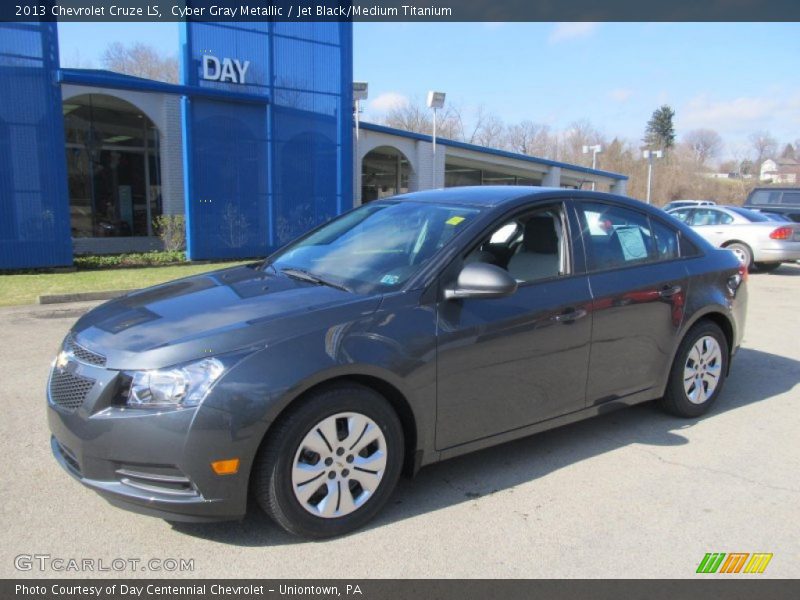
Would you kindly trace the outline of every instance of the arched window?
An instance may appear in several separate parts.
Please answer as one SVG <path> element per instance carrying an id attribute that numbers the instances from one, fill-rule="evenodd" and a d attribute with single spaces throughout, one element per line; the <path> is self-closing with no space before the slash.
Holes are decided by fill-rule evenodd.
<path id="1" fill-rule="evenodd" d="M 161 180 L 158 130 L 150 119 L 134 105 L 121 99 L 103 94 L 84 94 L 63 101 L 72 237 L 147 236 L 154 235 L 153 219 L 162 214 Z"/>
<path id="2" fill-rule="evenodd" d="M 362 162 L 362 191 L 361 200 L 363 204 L 373 200 L 408 192 L 411 169 L 408 159 L 401 151 L 389 146 L 381 146 L 367 153 Z"/>

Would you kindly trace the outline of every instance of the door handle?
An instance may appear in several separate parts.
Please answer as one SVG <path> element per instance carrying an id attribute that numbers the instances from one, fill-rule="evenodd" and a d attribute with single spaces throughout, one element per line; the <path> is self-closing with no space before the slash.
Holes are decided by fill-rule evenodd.
<path id="1" fill-rule="evenodd" d="M 670 298 L 678 294 L 682 291 L 682 287 L 679 285 L 675 285 L 671 286 L 665 286 L 659 293 L 660 298 Z"/>
<path id="2" fill-rule="evenodd" d="M 576 309 L 568 312 L 563 313 L 553 316 L 552 320 L 559 323 L 570 323 L 584 317 L 589 313 L 584 309 Z"/>

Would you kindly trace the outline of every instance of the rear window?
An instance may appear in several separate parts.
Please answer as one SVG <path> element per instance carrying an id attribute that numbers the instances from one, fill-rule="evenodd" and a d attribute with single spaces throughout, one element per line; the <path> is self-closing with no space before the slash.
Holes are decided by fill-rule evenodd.
<path id="1" fill-rule="evenodd" d="M 749 199 L 748 204 L 757 205 L 777 204 L 781 202 L 781 192 L 774 190 L 759 190 L 754 192 L 753 192 Z"/>
<path id="2" fill-rule="evenodd" d="M 766 222 L 772 220 L 764 214 L 754 211 L 738 207 L 731 207 L 728 209 L 745 218 L 751 222 Z"/>
<path id="3" fill-rule="evenodd" d="M 800 192 L 784 192 L 781 200 L 781 204 L 794 205 L 800 205 Z"/>

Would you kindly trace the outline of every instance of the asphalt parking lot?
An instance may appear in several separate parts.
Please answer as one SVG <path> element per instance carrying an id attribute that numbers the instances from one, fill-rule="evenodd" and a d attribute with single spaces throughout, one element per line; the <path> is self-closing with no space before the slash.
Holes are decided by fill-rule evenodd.
<path id="1" fill-rule="evenodd" d="M 695 421 L 666 416 L 650 405 L 643 405 L 426 468 L 414 480 L 403 480 L 388 508 L 366 529 L 344 538 L 321 542 L 305 542 L 289 537 L 254 510 L 242 523 L 178 525 L 121 511 L 72 480 L 51 458 L 45 414 L 45 386 L 48 366 L 62 337 L 85 305 L 0 308 L 0 374 L 3 417 L 0 421 L 0 447 L 5 463 L 0 499 L 3 542 L 0 552 L 0 577 L 92 576 L 92 572 L 20 571 L 15 568 L 15 556 L 37 554 L 56 558 L 101 559 L 107 567 L 113 559 L 194 559 L 193 572 L 165 573 L 127 569 L 109 574 L 122 577 L 157 576 L 282 578 L 571 577 L 692 577 L 705 552 L 769 552 L 775 555 L 762 577 L 800 577 L 800 311 L 800 265 L 789 265 L 772 274 L 750 275 L 750 303 L 745 339 L 722 397 L 709 415 Z"/>

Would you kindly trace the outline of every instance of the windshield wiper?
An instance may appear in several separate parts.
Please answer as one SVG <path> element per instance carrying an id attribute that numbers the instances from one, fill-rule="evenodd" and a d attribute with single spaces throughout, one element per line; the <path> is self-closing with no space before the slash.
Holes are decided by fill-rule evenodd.
<path id="1" fill-rule="evenodd" d="M 339 283 L 331 281 L 320 276 L 300 268 L 292 267 L 281 268 L 281 273 L 298 280 L 314 283 L 318 285 L 323 285 L 348 292 L 352 292 L 352 290 L 345 286 Z"/>

